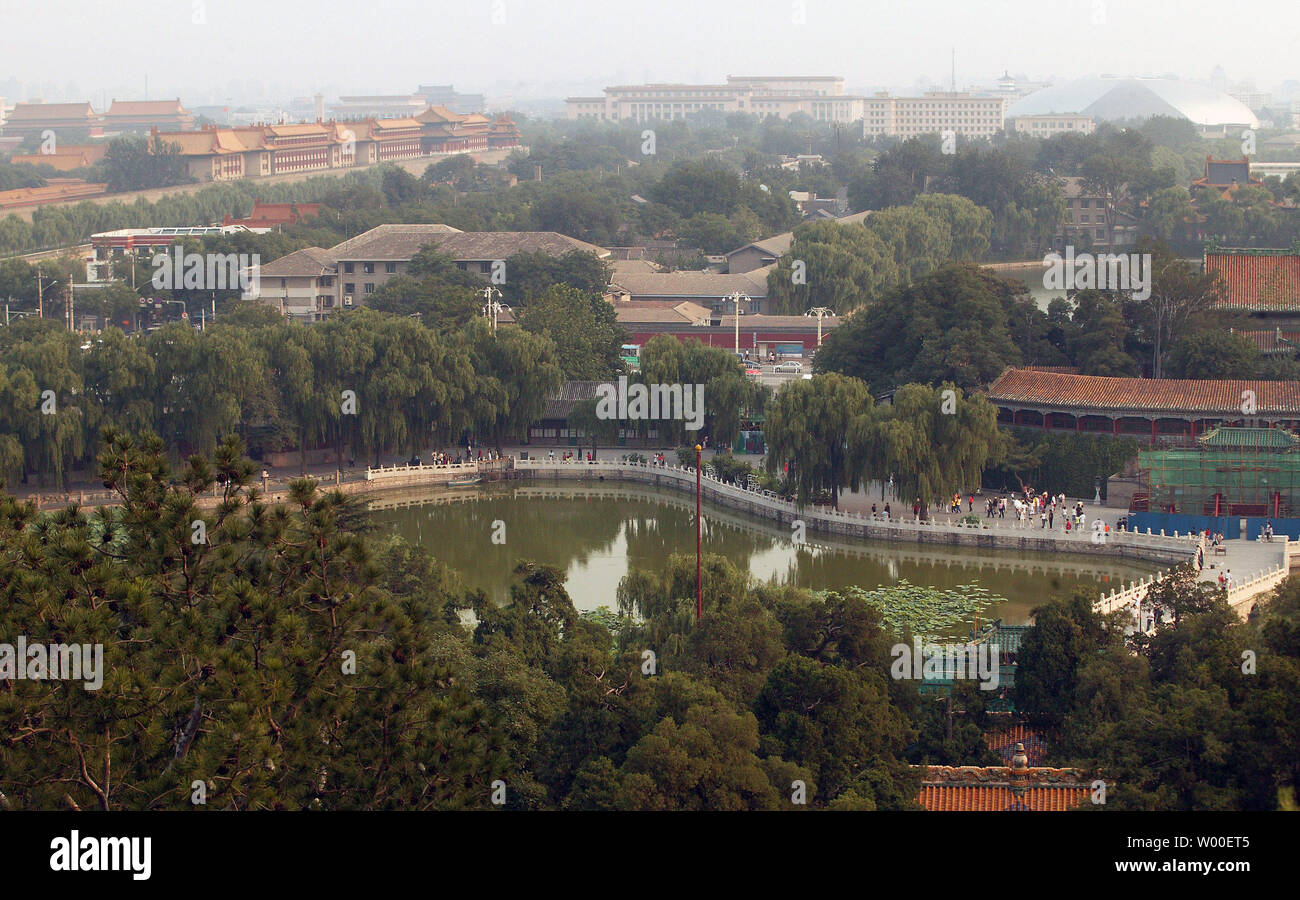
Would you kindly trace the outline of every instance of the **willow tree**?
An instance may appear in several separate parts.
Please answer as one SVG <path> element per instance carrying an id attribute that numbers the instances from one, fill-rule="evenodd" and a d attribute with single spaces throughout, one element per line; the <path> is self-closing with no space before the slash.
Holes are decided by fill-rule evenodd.
<path id="1" fill-rule="evenodd" d="M 768 294 L 771 311 L 796 315 L 818 306 L 831 308 L 841 315 L 866 304 L 899 282 L 901 277 L 895 250 L 880 234 L 861 225 L 826 222 L 803 225 L 796 229 L 791 247 L 768 276 Z"/>
<path id="2" fill-rule="evenodd" d="M 857 379 L 833 374 L 788 382 L 767 404 L 764 434 L 768 449 L 767 469 L 774 473 L 785 465 L 790 484 L 794 484 L 801 504 L 819 490 L 828 490 L 837 509 L 840 487 L 856 490 L 861 484 L 863 468 L 852 464 L 850 437 L 863 432 L 862 420 L 871 416 L 873 400 L 865 383 Z"/>
<path id="3" fill-rule="evenodd" d="M 894 478 L 898 495 L 919 497 L 923 513 L 934 500 L 978 486 L 984 467 L 995 457 L 999 447 L 995 408 L 984 397 L 965 397 L 960 389 L 948 382 L 938 387 L 916 384 L 902 385 L 895 394 L 892 405 L 876 407 L 870 417 L 858 419 L 849 439 L 854 452 L 855 479 Z"/>

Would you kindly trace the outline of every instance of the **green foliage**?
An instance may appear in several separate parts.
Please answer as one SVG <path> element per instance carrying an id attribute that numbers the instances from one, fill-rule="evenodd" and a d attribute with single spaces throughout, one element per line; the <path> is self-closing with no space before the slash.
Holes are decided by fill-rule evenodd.
<path id="1" fill-rule="evenodd" d="M 1252 379 L 1256 377 L 1261 363 L 1261 355 L 1253 341 L 1243 335 L 1215 329 L 1191 332 L 1178 338 L 1171 347 L 1167 375 L 1174 378 L 1209 379 Z"/>
<path id="2" fill-rule="evenodd" d="M 194 178 L 189 175 L 185 161 L 176 145 L 166 143 L 156 137 L 123 136 L 110 141 L 104 159 L 99 165 L 103 171 L 102 179 L 110 192 L 117 192 L 165 187 L 194 182 Z"/>
<path id="3" fill-rule="evenodd" d="M 768 448 L 766 463 L 769 474 L 784 471 L 802 503 L 824 490 L 836 506 L 840 488 L 855 490 L 866 481 L 894 479 L 901 496 L 919 496 L 923 509 L 934 499 L 967 489 L 979 482 L 983 469 L 1001 451 L 994 408 L 984 397 L 964 397 L 961 390 L 948 382 L 939 389 L 913 383 L 899 388 L 890 404 L 875 406 L 865 384 L 856 379 L 834 374 L 786 383 L 768 404 L 764 432 Z"/>
<path id="4" fill-rule="evenodd" d="M 612 269 L 610 264 L 593 253 L 575 250 L 560 256 L 539 251 L 534 253 L 518 253 L 505 259 L 506 282 L 502 289 L 507 301 L 513 306 L 528 304 L 557 287 L 599 297 L 608 285 Z"/>
<path id="5" fill-rule="evenodd" d="M 991 382 L 1006 366 L 1029 363 L 1051 351 L 1035 342 L 1047 331 L 1047 320 L 1020 288 L 986 270 L 966 265 L 952 265 L 893 291 L 829 333 L 816 359 L 818 372 L 837 372 L 867 381 L 876 392 L 909 382 L 934 383 L 948 380 L 967 390 Z"/>
<path id="6" fill-rule="evenodd" d="M 972 621 L 991 605 L 1006 601 L 985 588 L 976 584 L 960 585 L 949 590 L 913 585 L 905 578 L 894 585 L 880 586 L 870 591 L 855 587 L 846 590 L 846 596 L 859 599 L 877 612 L 884 626 L 899 636 L 917 636 L 932 642 L 961 638 L 968 639 Z"/>
<path id="7" fill-rule="evenodd" d="M 1101 477 L 1103 500 L 1106 495 L 1106 478 L 1123 471 L 1127 463 L 1136 458 L 1140 445 L 1138 440 L 1129 436 L 1080 435 L 1064 433 L 1046 434 L 1034 429 L 1011 428 L 1003 432 L 1004 444 L 999 454 L 999 464 L 986 471 L 982 484 L 997 490 L 1020 490 L 1027 485 L 1036 489 L 1076 496 L 1087 496 L 1093 494 L 1095 478 Z"/>
<path id="8" fill-rule="evenodd" d="M 15 482 L 34 475 L 39 485 L 66 485 L 70 471 L 89 468 L 103 431 L 110 426 L 157 433 L 175 459 L 194 451 L 211 453 L 225 434 L 257 435 L 257 451 L 333 447 L 341 463 L 346 448 L 353 458 L 377 458 L 386 453 L 410 454 L 460 444 L 467 435 L 499 446 L 522 436 L 564 376 L 551 339 L 522 328 L 502 328 L 494 335 L 480 317 L 457 327 L 430 328 L 416 320 L 361 308 L 315 325 L 288 324 L 265 306 L 236 306 L 201 332 L 181 323 L 128 336 L 111 327 L 85 342 L 52 319 L 19 319 L 0 332 L 0 476 Z M 344 390 L 356 393 L 356 415 L 343 414 Z M 48 414 L 42 412 L 45 390 L 55 394 Z"/>
<path id="9" fill-rule="evenodd" d="M 214 809 L 489 809 L 499 779 L 510 810 L 914 809 L 922 771 L 908 764 L 996 764 L 979 732 L 990 724 L 981 692 L 968 685 L 937 701 L 890 675 L 890 645 L 904 635 L 953 638 L 996 597 L 975 584 L 941 589 L 908 584 L 825 593 L 756 582 L 720 556 L 703 559 L 704 617 L 695 622 L 695 559 L 678 554 L 661 571 L 632 570 L 618 587 L 617 606 L 579 615 L 557 569 L 521 562 L 503 607 L 472 591 L 430 553 L 393 537 L 371 539 L 358 501 L 301 478 L 282 507 L 265 506 L 236 438 L 172 471 L 157 437 L 136 441 L 108 428 L 100 460 L 102 480 L 120 497 L 118 506 L 37 515 L 30 506 L 0 494 L 0 627 L 33 641 L 103 644 L 104 682 L 96 692 L 50 680 L 16 679 L 0 697 L 0 802 L 14 809 L 186 809 L 196 780 Z M 1017 655 L 1016 706 L 1053 741 L 1051 761 L 1104 777 L 1116 808 L 1271 810 L 1295 793 L 1300 675 L 1300 589 L 1289 580 L 1242 624 L 1217 589 L 1184 566 L 1156 586 L 1151 597 L 1176 617 L 1152 636 L 1125 641 L 1120 614 L 1106 621 L 1084 595 L 1043 604 Z M 1249 674 L 1240 667 L 1247 649 L 1268 662 Z M 206 524 L 207 542 L 189 539 L 198 520 Z"/>
<path id="10" fill-rule="evenodd" d="M 626 330 L 618 325 L 616 311 L 596 292 L 585 292 L 570 285 L 556 283 L 531 299 L 519 318 L 525 331 L 548 337 L 556 347 L 556 355 L 565 378 L 571 380 L 604 380 L 622 373 L 621 347 L 630 340 Z"/>

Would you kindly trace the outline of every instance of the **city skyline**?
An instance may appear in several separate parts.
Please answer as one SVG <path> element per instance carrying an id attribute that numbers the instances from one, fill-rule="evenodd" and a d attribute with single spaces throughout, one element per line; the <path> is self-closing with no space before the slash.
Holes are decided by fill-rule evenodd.
<path id="1" fill-rule="evenodd" d="M 381 31 L 351 52 L 339 52 L 338 17 L 297 1 L 266 7 L 244 0 L 195 0 L 165 4 L 129 0 L 112 19 L 78 17 L 78 4 L 61 0 L 38 7 L 0 1 L 1 96 L 14 100 L 87 100 L 100 105 L 119 99 L 179 97 L 189 105 L 279 103 L 314 94 L 402 94 L 430 82 L 453 83 L 459 90 L 486 92 L 494 106 L 566 97 L 624 83 L 720 83 L 729 75 L 840 75 L 850 92 L 912 91 L 955 84 L 959 90 L 992 82 L 1004 72 L 1033 81 L 1061 81 L 1101 74 L 1177 77 L 1206 83 L 1219 65 L 1230 80 L 1287 95 L 1300 93 L 1300 85 L 1283 59 L 1262 54 L 1248 34 L 1216 33 L 1217 45 L 1201 58 L 1188 57 L 1186 47 L 1200 45 L 1213 5 L 1199 0 L 1167 0 L 1146 4 L 1098 0 L 1062 0 L 1050 4 L 1008 0 L 976 6 L 946 2 L 873 10 L 834 0 L 772 0 L 762 3 L 719 3 L 706 9 L 673 0 L 649 10 L 580 0 L 564 5 L 497 0 L 429 7 L 402 0 L 378 0 L 370 21 L 402 21 L 402 42 L 412 52 L 368 52 L 392 40 Z M 1286 3 L 1261 0 L 1247 4 L 1249 18 L 1280 36 L 1300 32 L 1300 12 Z M 60 19 L 58 42 L 33 40 L 53 15 Z M 150 51 L 106 59 L 105 46 L 142 46 Z M 438 47 L 436 64 L 428 63 L 425 47 Z M 295 53 L 283 53 L 285 35 L 291 35 Z"/>

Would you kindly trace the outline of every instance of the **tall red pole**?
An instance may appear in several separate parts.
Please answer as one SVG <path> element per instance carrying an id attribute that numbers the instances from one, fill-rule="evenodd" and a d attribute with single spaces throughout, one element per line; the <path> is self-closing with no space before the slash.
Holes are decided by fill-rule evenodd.
<path id="1" fill-rule="evenodd" d="M 702 446 L 698 443 L 695 448 L 697 453 L 697 515 L 696 519 L 697 525 L 697 626 L 702 618 L 702 565 L 701 494 L 701 460 Z"/>

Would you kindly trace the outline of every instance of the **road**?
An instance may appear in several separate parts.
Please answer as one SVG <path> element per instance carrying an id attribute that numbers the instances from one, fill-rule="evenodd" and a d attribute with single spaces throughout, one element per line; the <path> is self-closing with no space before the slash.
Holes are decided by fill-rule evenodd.
<path id="1" fill-rule="evenodd" d="M 756 367 L 752 366 L 747 367 L 750 371 L 750 377 L 759 383 L 776 389 L 788 381 L 799 378 L 804 374 L 810 374 L 812 370 L 811 362 L 801 362 L 802 368 L 801 372 L 775 372 L 776 366 L 772 364 L 765 364 Z M 753 368 L 757 368 L 757 373 L 752 372 Z"/>

